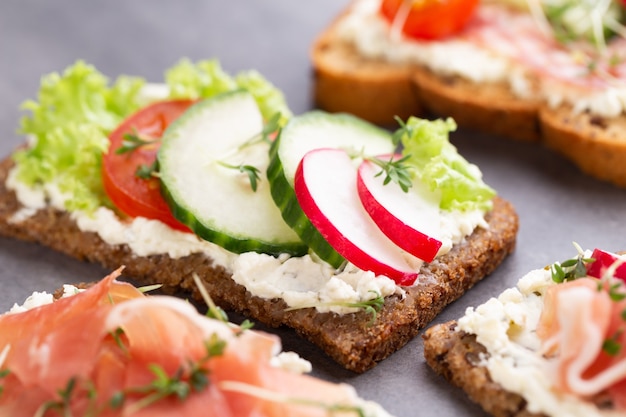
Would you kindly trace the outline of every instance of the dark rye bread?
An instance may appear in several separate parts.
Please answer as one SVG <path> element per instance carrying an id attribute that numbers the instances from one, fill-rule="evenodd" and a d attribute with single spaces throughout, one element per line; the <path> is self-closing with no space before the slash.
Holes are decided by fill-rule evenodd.
<path id="1" fill-rule="evenodd" d="M 495 417 L 541 417 L 546 415 L 533 413 L 526 410 L 526 401 L 520 395 L 506 391 L 498 384 L 492 381 L 486 368 L 479 365 L 480 357 L 486 354 L 486 348 L 476 341 L 475 335 L 456 330 L 457 322 L 455 320 L 428 328 L 422 335 L 424 346 L 424 355 L 427 363 L 437 374 L 441 375 L 449 382 L 465 391 L 469 397 L 486 411 Z"/>
<path id="2" fill-rule="evenodd" d="M 348 12 L 349 7 L 323 31 L 314 42 L 310 52 L 313 71 L 313 101 L 318 108 L 333 112 L 349 112 L 377 124 L 388 126 L 395 125 L 394 115 L 405 119 L 411 115 L 423 117 L 453 117 L 460 127 L 516 140 L 541 143 L 571 161 L 583 172 L 593 177 L 626 188 L 626 165 L 622 163 L 626 157 L 626 114 L 609 118 L 574 112 L 567 106 L 551 109 L 538 99 L 520 99 L 503 83 L 475 83 L 457 76 L 439 75 L 420 65 L 403 65 L 361 56 L 354 46 L 337 36 L 337 25 Z"/>
<path id="3" fill-rule="evenodd" d="M 496 197 L 493 211 L 487 217 L 489 230 L 479 229 L 450 252 L 429 265 L 424 266 L 420 272 L 419 285 L 407 288 L 406 297 L 388 296 L 375 322 L 371 323 L 371 316 L 365 312 L 343 315 L 316 312 L 313 308 L 287 311 L 284 301 L 277 299 L 270 300 L 252 296 L 243 286 L 236 284 L 225 270 L 203 254 L 196 254 L 174 260 L 165 255 L 142 257 L 135 256 L 126 245 L 109 246 L 94 233 L 81 232 L 68 213 L 49 207 L 18 223 L 10 222 L 11 216 L 21 208 L 14 193 L 5 187 L 5 179 L 13 162 L 8 158 L 0 163 L 0 235 L 38 243 L 81 260 L 97 263 L 112 270 L 125 265 L 124 274 L 141 285 L 161 283 L 165 293 L 190 292 L 197 299 L 201 299 L 193 281 L 193 274 L 198 273 L 214 301 L 225 309 L 239 312 L 253 320 L 275 327 L 284 325 L 292 328 L 303 337 L 316 345 L 345 368 L 359 373 L 366 371 L 407 343 L 447 305 L 462 295 L 477 282 L 489 274 L 514 250 L 518 225 L 518 217 L 512 205 L 503 199 Z"/>

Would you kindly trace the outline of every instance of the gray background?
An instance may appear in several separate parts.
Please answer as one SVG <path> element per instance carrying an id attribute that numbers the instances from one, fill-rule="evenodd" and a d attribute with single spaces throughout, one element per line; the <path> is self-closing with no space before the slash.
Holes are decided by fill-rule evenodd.
<path id="1" fill-rule="evenodd" d="M 282 0 L 179 1 L 113 0 L 99 2 L 72 0 L 1 0 L 0 8 L 0 155 L 7 155 L 24 140 L 16 132 L 21 114 L 20 105 L 24 100 L 34 98 L 42 75 L 54 71 L 61 71 L 78 59 L 88 61 L 112 79 L 121 74 L 140 75 L 151 81 L 160 81 L 164 70 L 184 56 L 194 60 L 217 57 L 228 72 L 256 68 L 285 92 L 289 105 L 296 114 L 311 109 L 311 71 L 309 49 L 314 37 L 348 4 L 347 0 L 320 0 L 307 2 Z M 517 206 L 521 224 L 516 252 L 492 275 L 443 312 L 435 322 L 442 322 L 460 316 L 467 306 L 483 302 L 513 284 L 527 271 L 574 255 L 573 241 L 585 248 L 600 247 L 614 251 L 626 248 L 626 191 L 584 176 L 567 161 L 535 145 L 512 142 L 495 137 L 459 132 L 451 138 L 464 156 L 481 167 L 486 181 Z M 361 396 L 378 402 L 396 416 L 484 416 L 483 412 L 456 389 L 452 389 L 426 367 L 422 357 L 422 343 L 419 337 L 374 369 L 362 375 L 355 375 L 340 368 L 311 345 L 300 340 L 287 330 L 278 330 L 284 341 L 285 349 L 294 350 L 313 362 L 316 375 L 330 380 L 347 382 L 355 386 Z M 68 258 L 38 246 L 0 238 L 0 311 L 6 310 L 16 301 L 21 301 L 34 290 L 53 290 L 63 283 L 98 280 L 110 271 Z"/>

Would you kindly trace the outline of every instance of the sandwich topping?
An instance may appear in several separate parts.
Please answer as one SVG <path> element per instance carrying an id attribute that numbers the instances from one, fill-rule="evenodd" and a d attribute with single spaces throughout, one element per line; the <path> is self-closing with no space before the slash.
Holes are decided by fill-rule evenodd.
<path id="1" fill-rule="evenodd" d="M 470 308 L 459 322 L 458 329 L 476 335 L 477 341 L 488 349 L 480 365 L 487 368 L 492 379 L 507 390 L 522 395 L 528 403 L 528 411 L 550 415 L 597 416 L 622 415 L 626 407 L 626 363 L 624 346 L 626 323 L 624 314 L 626 294 L 624 283 L 626 276 L 625 257 L 597 249 L 580 253 L 573 259 L 531 272 L 519 281 L 517 288 L 507 290 L 499 296 L 474 309 Z"/>
<path id="2" fill-rule="evenodd" d="M 7 182 L 24 207 L 12 217 L 17 223 L 48 205 L 69 212 L 81 230 L 95 232 L 110 245 L 127 245 L 138 257 L 164 253 L 173 258 L 204 252 L 255 295 L 266 298 L 283 298 L 291 308 L 315 307 L 319 310 L 347 313 L 380 305 L 378 300 L 393 294 L 403 295 L 402 285 L 413 285 L 422 264 L 446 253 L 478 227 L 488 227 L 485 218 L 495 192 L 482 181 L 480 170 L 462 158 L 448 140 L 448 133 L 456 128 L 454 121 L 407 120 L 394 135 L 353 117 L 315 112 L 293 117 L 279 92 L 257 73 L 248 72 L 231 79 L 214 60 L 193 64 L 184 60 L 166 73 L 167 85 L 151 85 L 139 79 L 121 78 L 110 88 L 102 75 L 81 61 L 61 75 L 53 74 L 44 81 L 38 102 L 26 103 L 33 114 L 22 119 L 22 131 L 32 139 L 28 147 L 14 154 L 16 165 Z M 340 150 L 347 162 L 340 176 L 346 185 L 332 201 L 323 201 L 328 189 L 337 188 L 339 171 L 318 167 L 306 172 L 298 165 L 321 148 Z M 336 219 L 349 211 L 355 209 L 362 223 Z M 376 238 L 360 233 L 367 221 L 377 233 Z M 396 246 L 396 242 L 406 240 L 407 232 L 414 236 L 412 247 Z M 340 232 L 333 235 L 319 233 L 326 225 Z M 318 182 L 324 172 L 330 172 L 330 185 Z M 404 154 L 392 155 L 401 141 Z M 335 203 L 346 196 L 346 205 Z M 320 211 L 304 213 L 311 206 Z M 385 215 L 372 215 L 383 208 Z"/>
<path id="3" fill-rule="evenodd" d="M 395 29 L 397 19 L 404 20 L 399 11 L 392 20 L 385 16 L 385 3 L 380 0 L 360 0 L 339 26 L 339 33 L 345 41 L 353 43 L 364 56 L 406 64 L 420 64 L 439 74 L 459 76 L 474 82 L 507 83 L 512 92 L 523 98 L 538 98 L 555 107 L 561 104 L 569 104 L 577 111 L 587 110 L 599 115 L 611 117 L 622 113 L 626 100 L 626 66 L 624 62 L 626 43 L 622 21 L 625 13 L 623 3 L 615 1 L 481 1 L 465 25 L 450 34 L 430 39 L 410 36 Z"/>
<path id="4" fill-rule="evenodd" d="M 353 388 L 346 384 L 333 384 L 274 365 L 279 361 L 280 341 L 276 336 L 251 330 L 199 314 L 195 307 L 183 300 L 167 296 L 147 296 L 129 284 L 117 281 L 120 269 L 86 290 L 35 306 L 0 315 L 0 414 L 17 417 L 78 416 L 90 417 L 105 416 L 251 416 L 255 415 L 290 416 L 390 416 L 378 405 L 359 398 Z"/>

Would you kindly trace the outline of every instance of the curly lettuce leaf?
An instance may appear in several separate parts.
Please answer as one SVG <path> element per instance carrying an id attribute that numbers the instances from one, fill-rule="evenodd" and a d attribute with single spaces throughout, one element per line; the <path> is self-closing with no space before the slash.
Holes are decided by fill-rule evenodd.
<path id="1" fill-rule="evenodd" d="M 106 200 L 100 177 L 101 156 L 108 146 L 108 133 L 118 125 L 124 117 L 137 108 L 137 94 L 145 82 L 139 78 L 119 77 L 112 86 L 108 86 L 108 79 L 92 66 L 78 60 L 61 74 L 53 73 L 43 77 L 37 101 L 27 100 L 22 107 L 31 113 L 22 118 L 19 132 L 30 137 L 31 146 L 14 154 L 20 180 L 30 186 L 54 181 L 62 192 L 69 196 L 65 206 L 69 210 L 78 209 L 92 211 Z"/>
<path id="2" fill-rule="evenodd" d="M 471 210 L 475 209 L 488 210 L 492 209 L 492 200 L 496 193 L 493 189 L 484 183 L 482 179 L 482 174 L 478 167 L 470 163 L 461 156 L 449 141 L 449 133 L 456 130 L 456 124 L 453 119 L 429 121 L 411 116 L 396 134 L 400 138 L 403 148 L 403 155 L 408 156 L 407 162 L 416 167 L 416 176 L 432 190 L 438 190 L 441 194 L 441 200 L 440 207 L 445 210 Z"/>
<path id="3" fill-rule="evenodd" d="M 253 70 L 240 72 L 235 79 L 238 86 L 250 92 L 254 97 L 265 120 L 270 120 L 275 113 L 281 113 L 280 125 L 283 126 L 292 115 L 291 111 L 288 107 L 283 93 L 258 72 Z"/>
<path id="4" fill-rule="evenodd" d="M 65 209 L 91 212 L 100 206 L 109 204 L 101 179 L 102 155 L 107 151 L 109 144 L 108 136 L 123 120 L 141 107 L 146 102 L 141 90 L 146 84 L 144 78 L 121 76 L 111 85 L 106 77 L 91 66 L 82 61 L 78 61 L 61 74 L 53 73 L 43 77 L 37 99 L 25 101 L 23 108 L 31 113 L 23 117 L 19 131 L 30 138 L 30 146 L 15 153 L 14 158 L 18 167 L 18 179 L 30 186 L 54 182 L 68 197 Z M 291 114 L 281 92 L 255 71 L 246 71 L 233 78 L 223 70 L 217 60 L 207 60 L 194 63 L 184 59 L 165 72 L 165 80 L 169 89 L 170 98 L 183 98 L 200 99 L 241 88 L 248 90 L 253 94 L 263 114 L 268 120 L 279 111 L 285 121 Z"/>
<path id="5" fill-rule="evenodd" d="M 250 92 L 255 99 L 263 116 L 267 120 L 271 119 L 274 114 L 281 113 L 281 126 L 292 114 L 287 105 L 283 93 L 258 72 L 253 70 L 243 71 L 232 77 L 224 71 L 217 60 L 205 60 L 194 63 L 187 59 L 183 59 L 165 73 L 165 79 L 170 89 L 170 98 L 206 99 L 222 93 L 238 89 L 244 89 Z"/>
<path id="6" fill-rule="evenodd" d="M 220 64 L 217 60 L 205 60 L 194 63 L 187 59 L 183 59 L 174 66 L 165 72 L 165 80 L 170 89 L 170 97 L 176 99 L 196 99 L 209 98 L 216 95 L 236 89 L 237 85 L 232 77 L 223 70 Z"/>

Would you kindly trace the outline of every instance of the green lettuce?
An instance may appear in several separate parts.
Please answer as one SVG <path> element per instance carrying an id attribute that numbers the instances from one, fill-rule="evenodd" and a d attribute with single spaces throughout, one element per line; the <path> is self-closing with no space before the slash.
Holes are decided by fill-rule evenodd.
<path id="1" fill-rule="evenodd" d="M 187 59 L 183 59 L 175 66 L 166 72 L 165 79 L 170 88 L 170 94 L 172 98 L 189 98 L 196 99 L 209 98 L 218 94 L 237 89 L 244 89 L 250 92 L 255 99 L 264 118 L 269 121 L 276 112 L 281 113 L 283 124 L 292 114 L 288 107 L 283 93 L 272 84 L 258 72 L 253 70 L 243 71 L 232 77 L 224 71 L 217 60 L 210 60 L 200 61 L 195 64 Z"/>
<path id="2" fill-rule="evenodd" d="M 402 142 L 403 155 L 408 157 L 406 162 L 416 167 L 415 176 L 432 190 L 438 190 L 441 194 L 441 200 L 440 207 L 445 210 L 470 210 L 475 209 L 490 210 L 493 204 L 492 200 L 496 193 L 493 189 L 483 182 L 481 173 L 477 166 L 470 163 L 458 153 L 456 147 L 449 142 L 449 133 L 456 130 L 456 124 L 453 119 L 429 121 L 411 116 L 396 133 L 396 137 Z"/>
<path id="3" fill-rule="evenodd" d="M 22 118 L 19 132 L 30 137 L 31 146 L 14 154 L 14 159 L 18 166 L 18 178 L 29 186 L 55 181 L 61 191 L 70 196 L 66 203 L 66 209 L 92 211 L 106 199 L 100 176 L 101 156 L 108 148 L 108 133 L 120 123 L 124 117 L 137 108 L 137 95 L 144 83 L 141 79 L 122 76 L 112 86 L 108 86 L 108 79 L 90 65 L 79 61 L 65 70 L 63 74 L 53 73 L 43 77 L 37 100 L 26 101 L 22 107 L 31 114 Z"/>
<path id="4" fill-rule="evenodd" d="M 30 138 L 28 147 L 15 153 L 13 157 L 17 165 L 19 180 L 30 186 L 53 182 L 69 197 L 66 203 L 66 210 L 80 210 L 91 212 L 100 206 L 110 204 L 103 187 L 101 176 L 102 155 L 108 150 L 109 143 L 108 136 L 124 119 L 139 109 L 144 100 L 141 91 L 146 81 L 140 77 L 119 76 L 111 86 L 108 79 L 94 67 L 78 60 L 61 74 L 53 73 L 43 77 L 37 99 L 25 101 L 22 108 L 30 113 L 22 118 L 19 133 L 26 135 Z M 281 92 L 255 71 L 246 71 L 233 78 L 223 70 L 217 60 L 204 60 L 196 63 L 183 59 L 166 71 L 164 77 L 169 89 L 169 98 L 199 99 L 208 98 L 227 91 L 244 88 L 253 94 L 264 116 L 269 120 L 275 113 L 280 112 L 285 120 L 291 115 Z"/>

